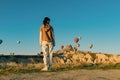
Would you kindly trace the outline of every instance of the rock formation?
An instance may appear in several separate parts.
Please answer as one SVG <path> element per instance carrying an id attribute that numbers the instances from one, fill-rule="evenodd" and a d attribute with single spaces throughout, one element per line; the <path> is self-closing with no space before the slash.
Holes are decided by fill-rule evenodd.
<path id="1" fill-rule="evenodd" d="M 94 64 L 92 65 L 101 64 L 106 64 L 104 65 L 111 64 L 115 64 L 120 63 L 120 56 L 118 55 L 109 54 L 99 53 L 95 53 L 89 52 L 79 51 L 79 50 L 76 52 L 74 51 L 72 46 L 71 45 L 67 45 L 64 49 L 63 51 L 59 50 L 54 53 L 55 54 L 57 54 L 54 58 L 53 60 L 54 64 L 62 64 L 60 65 L 65 64 L 63 65 L 68 64 L 74 64 L 75 65 L 80 64 L 78 65 L 83 64 Z"/>

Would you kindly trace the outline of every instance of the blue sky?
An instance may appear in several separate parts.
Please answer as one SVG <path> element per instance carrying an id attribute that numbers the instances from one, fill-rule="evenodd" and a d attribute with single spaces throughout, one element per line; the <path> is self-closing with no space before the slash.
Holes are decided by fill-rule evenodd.
<path id="1" fill-rule="evenodd" d="M 0 37 L 3 41 L 3 42 L 0 46 L 0 53 L 9 54 L 10 52 L 14 52 L 16 54 L 27 54 L 25 55 L 32 54 L 36 54 L 41 51 L 41 47 L 39 45 L 39 29 L 42 24 L 43 18 L 47 16 L 51 18 L 51 24 L 54 28 L 55 32 L 56 45 L 54 50 L 58 50 L 61 44 L 62 45 L 66 46 L 64 45 L 70 44 L 74 45 L 73 39 L 80 36 L 83 38 L 79 42 L 81 46 L 79 48 L 80 50 L 87 51 L 91 49 L 88 48 L 88 44 L 92 43 L 94 46 L 90 51 L 97 52 L 110 53 L 119 54 L 120 52 L 120 42 L 119 44 L 120 38 L 120 9 L 120 1 L 118 0 L 0 0 Z M 16 44 L 17 40 L 21 40 L 21 44 Z"/>

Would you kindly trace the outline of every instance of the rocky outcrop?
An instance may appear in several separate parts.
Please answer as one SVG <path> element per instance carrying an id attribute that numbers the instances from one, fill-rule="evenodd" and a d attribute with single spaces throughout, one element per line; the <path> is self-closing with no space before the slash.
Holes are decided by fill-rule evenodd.
<path id="1" fill-rule="evenodd" d="M 92 65 L 99 64 L 103 64 L 107 65 L 108 64 L 115 64 L 120 63 L 120 56 L 118 55 L 109 54 L 99 53 L 86 52 L 80 51 L 78 50 L 77 52 L 73 50 L 72 46 L 68 45 L 70 46 L 67 45 L 67 47 L 65 49 L 54 52 L 56 53 L 53 53 L 57 55 L 53 57 L 55 58 L 53 60 L 54 64 L 65 64 L 63 65 L 68 64 L 72 64 L 76 65 L 80 64 L 78 65 L 83 64 L 94 64 Z"/>
<path id="2" fill-rule="evenodd" d="M 72 51 L 65 53 L 59 55 L 58 53 L 58 55 L 54 57 L 53 61 L 56 63 L 63 64 L 84 64 L 82 63 L 89 64 L 115 64 L 120 63 L 120 56 L 116 55 L 113 55 L 109 56 L 105 54 L 101 54 L 97 53 L 98 54 L 92 53 L 87 53 L 81 52 L 75 53 Z M 94 56 L 90 55 L 92 54 L 96 54 Z"/>

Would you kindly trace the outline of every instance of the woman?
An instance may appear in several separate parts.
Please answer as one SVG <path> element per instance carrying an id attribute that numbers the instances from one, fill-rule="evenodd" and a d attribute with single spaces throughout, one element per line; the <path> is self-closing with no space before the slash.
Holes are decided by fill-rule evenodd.
<path id="1" fill-rule="evenodd" d="M 41 70 L 46 71 L 51 69 L 52 62 L 52 59 L 53 55 L 52 57 L 53 53 L 52 52 L 55 45 L 54 32 L 54 31 L 51 25 L 50 24 L 50 18 L 46 17 L 45 17 L 43 21 L 43 24 L 40 28 L 40 46 L 42 47 L 43 57 L 44 57 L 43 60 L 44 64 L 44 68 Z"/>

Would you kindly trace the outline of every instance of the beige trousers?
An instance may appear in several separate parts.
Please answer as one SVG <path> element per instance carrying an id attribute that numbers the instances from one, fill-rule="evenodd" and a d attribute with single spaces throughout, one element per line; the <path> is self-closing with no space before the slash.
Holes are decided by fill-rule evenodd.
<path id="1" fill-rule="evenodd" d="M 42 41 L 42 47 L 43 57 L 43 61 L 45 66 L 51 66 L 52 65 L 52 61 L 53 53 L 52 54 L 53 48 L 53 43 L 52 42 Z"/>

